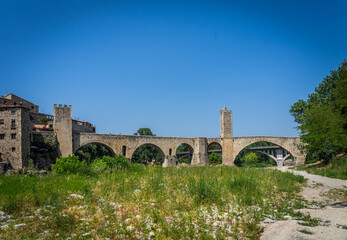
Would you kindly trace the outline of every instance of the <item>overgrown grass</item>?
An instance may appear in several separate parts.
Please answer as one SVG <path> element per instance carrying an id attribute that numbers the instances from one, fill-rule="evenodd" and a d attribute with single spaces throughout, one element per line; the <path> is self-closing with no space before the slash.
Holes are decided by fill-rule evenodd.
<path id="1" fill-rule="evenodd" d="M 128 238 L 137 239 L 153 237 L 160 239 L 189 239 L 194 238 L 203 239 L 248 238 L 255 239 L 259 237 L 261 230 L 259 223 L 266 218 L 281 219 L 286 215 L 294 215 L 294 209 L 302 207 L 303 203 L 296 195 L 304 181 L 304 177 L 273 170 L 245 168 L 234 168 L 221 166 L 209 167 L 185 167 L 177 168 L 143 167 L 132 166 L 127 170 L 119 170 L 112 173 L 108 172 L 98 175 L 63 175 L 31 176 L 0 176 L 0 210 L 10 215 L 14 222 L 0 221 L 0 225 L 4 226 L 0 232 L 0 239 L 13 239 L 13 235 L 20 239 L 36 239 L 40 238 L 57 239 L 67 239 L 100 238 L 121 239 Z M 16 228 L 15 224 L 27 224 Z"/>
<path id="2" fill-rule="evenodd" d="M 346 180 L 347 180 L 347 158 L 346 156 L 344 157 L 334 157 L 331 162 L 327 165 L 322 166 L 310 165 L 303 165 L 296 168 L 299 170 L 304 170 L 310 173 L 324 176 Z"/>

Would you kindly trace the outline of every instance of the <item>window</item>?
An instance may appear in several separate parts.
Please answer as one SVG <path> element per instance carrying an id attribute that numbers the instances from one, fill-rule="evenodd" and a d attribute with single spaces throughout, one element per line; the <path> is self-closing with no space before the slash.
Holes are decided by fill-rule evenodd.
<path id="1" fill-rule="evenodd" d="M 126 146 L 122 146 L 122 155 L 125 156 L 126 156 Z"/>
<path id="2" fill-rule="evenodd" d="M 17 105 L 16 101 L 15 103 L 14 101 L 14 105 Z"/>
<path id="3" fill-rule="evenodd" d="M 12 149 L 12 152 L 15 152 L 16 148 L 14 147 L 12 147 L 11 151 Z"/>
<path id="4" fill-rule="evenodd" d="M 11 115 L 15 115 L 16 111 L 11 111 Z"/>
<path id="5" fill-rule="evenodd" d="M 172 149 L 170 147 L 169 151 L 169 155 L 172 155 Z"/>
<path id="6" fill-rule="evenodd" d="M 0 119 L 0 125 L 3 124 L 4 124 L 4 119 Z"/>
<path id="7" fill-rule="evenodd" d="M 11 134 L 11 139 L 16 139 L 16 134 L 14 133 L 15 134 Z"/>
<path id="8" fill-rule="evenodd" d="M 15 129 L 16 128 L 16 124 L 15 120 L 11 120 L 11 129 Z"/>
<path id="9" fill-rule="evenodd" d="M 34 106 L 31 106 L 31 109 L 34 109 Z"/>
<path id="10" fill-rule="evenodd" d="M 5 134 L 0 134 L 0 140 L 3 140 L 5 138 Z"/>

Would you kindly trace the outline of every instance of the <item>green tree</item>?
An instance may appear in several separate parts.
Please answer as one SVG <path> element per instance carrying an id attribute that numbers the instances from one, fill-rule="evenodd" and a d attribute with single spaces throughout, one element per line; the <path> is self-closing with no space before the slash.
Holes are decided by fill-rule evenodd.
<path id="1" fill-rule="evenodd" d="M 242 160 L 242 163 L 243 161 L 246 165 L 250 165 L 258 163 L 258 158 L 257 154 L 253 152 L 250 152 L 244 156 Z"/>
<path id="2" fill-rule="evenodd" d="M 47 118 L 46 117 L 42 117 L 40 120 L 40 124 L 47 124 L 48 122 Z"/>
<path id="3" fill-rule="evenodd" d="M 210 163 L 213 164 L 222 164 L 222 156 L 216 153 L 212 153 L 210 154 L 209 155 Z"/>
<path id="4" fill-rule="evenodd" d="M 136 135 L 142 135 L 140 136 L 144 135 L 151 136 L 156 136 L 156 135 L 152 133 L 152 131 L 148 128 L 140 128 L 137 130 L 138 131 L 133 134 Z"/>
<path id="5" fill-rule="evenodd" d="M 329 75 L 325 77 L 318 87 L 315 88 L 315 92 L 309 95 L 307 100 L 300 100 L 291 106 L 290 112 L 294 119 L 299 124 L 298 128 L 302 141 L 306 144 L 304 148 L 308 154 L 308 158 L 318 160 L 322 159 L 328 162 L 331 160 L 334 155 L 347 151 L 347 66 L 347 60 L 344 60 L 337 70 L 332 70 Z"/>

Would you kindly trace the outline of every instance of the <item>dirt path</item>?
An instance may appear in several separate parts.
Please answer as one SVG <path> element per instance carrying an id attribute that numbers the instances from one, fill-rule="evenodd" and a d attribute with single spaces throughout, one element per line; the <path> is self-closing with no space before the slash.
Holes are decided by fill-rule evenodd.
<path id="1" fill-rule="evenodd" d="M 341 240 L 347 240 L 347 203 L 340 199 L 339 200 L 338 189 L 347 190 L 347 180 L 334 179 L 317 175 L 310 174 L 303 171 L 296 171 L 292 170 L 287 167 L 279 167 L 278 170 L 291 172 L 295 174 L 301 175 L 308 179 L 307 186 L 303 188 L 301 195 L 307 200 L 311 202 L 315 202 L 310 209 L 300 209 L 300 212 L 308 214 L 313 218 L 319 219 L 319 225 L 314 227 L 304 226 L 299 224 L 300 220 L 293 220 L 277 221 L 273 223 L 267 224 L 261 237 L 264 240 L 270 240 L 274 239 L 278 240 L 283 239 L 304 240 L 308 239 Z M 331 190 L 336 191 L 336 193 L 332 195 Z M 325 207 L 320 208 L 321 204 Z"/>

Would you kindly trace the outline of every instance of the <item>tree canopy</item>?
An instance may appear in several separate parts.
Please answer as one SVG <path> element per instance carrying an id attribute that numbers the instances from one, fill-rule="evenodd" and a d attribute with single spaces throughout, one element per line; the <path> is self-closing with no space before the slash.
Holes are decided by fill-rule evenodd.
<path id="1" fill-rule="evenodd" d="M 344 60 L 336 70 L 332 70 L 329 75 L 326 76 L 313 93 L 308 95 L 308 99 L 306 101 L 301 99 L 299 100 L 291 106 L 290 113 L 294 118 L 295 121 L 299 124 L 297 128 L 301 137 L 301 139 L 305 144 L 304 148 L 307 152 L 308 158 L 310 160 L 322 160 L 330 161 L 334 155 L 347 151 L 347 60 Z"/>

